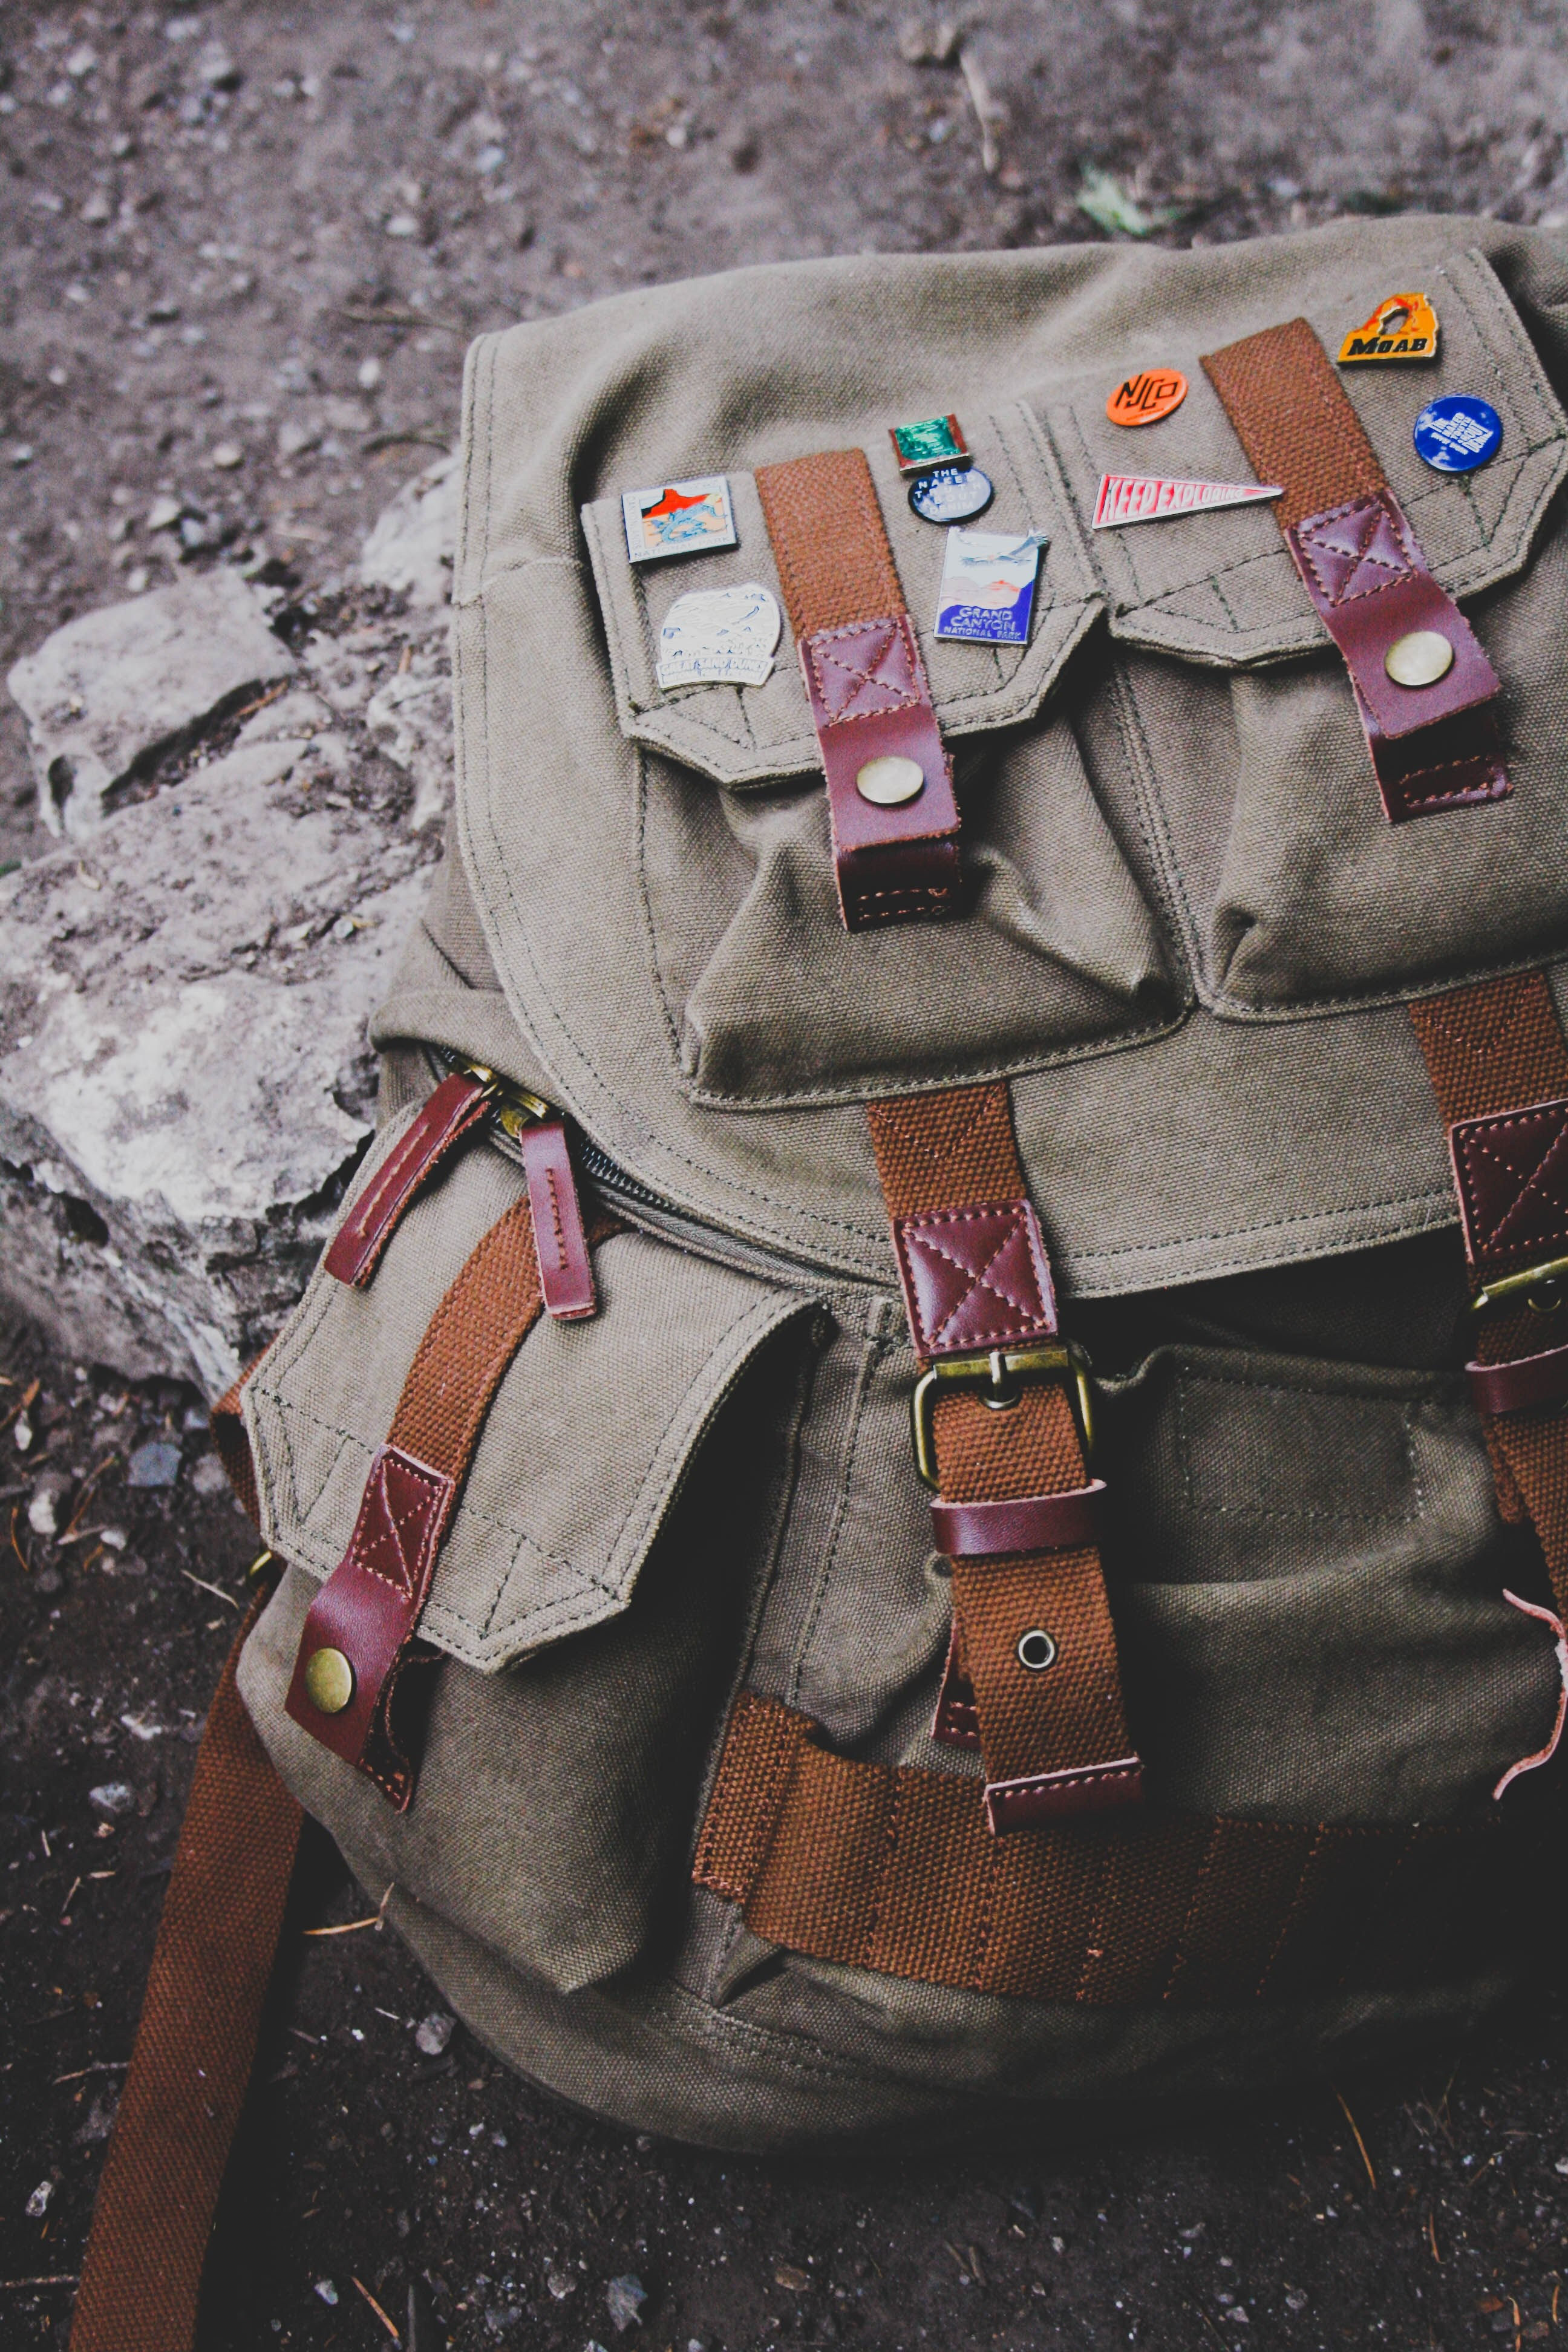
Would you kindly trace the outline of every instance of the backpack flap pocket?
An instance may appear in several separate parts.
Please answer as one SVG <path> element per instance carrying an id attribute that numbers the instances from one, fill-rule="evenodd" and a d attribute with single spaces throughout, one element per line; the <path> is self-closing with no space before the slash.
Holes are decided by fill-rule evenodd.
<path id="1" fill-rule="evenodd" d="M 1471 730 L 1461 717 L 1437 729 L 1384 811 L 1352 685 L 1267 501 L 1093 530 L 1114 635 L 1127 648 L 1133 756 L 1142 769 L 1140 804 L 1205 1000 L 1230 1017 L 1273 1018 L 1384 1000 L 1539 959 L 1560 944 L 1568 910 L 1568 772 L 1553 717 L 1568 688 L 1562 625 L 1565 552 L 1556 491 L 1568 469 L 1568 424 L 1516 311 L 1479 252 L 1403 258 L 1398 283 L 1427 293 L 1441 322 L 1436 362 L 1331 370 L 1438 589 L 1456 601 L 1502 685 L 1497 703 L 1508 796 L 1458 795 Z M 1267 322 L 1253 310 L 1240 328 L 1219 311 L 1186 329 L 1160 355 L 1189 378 L 1181 406 L 1152 428 L 1130 435 L 1106 419 L 1103 380 L 1048 409 L 1079 518 L 1091 520 L 1102 474 L 1120 472 L 1240 485 L 1255 473 L 1202 359 Z M 1304 315 L 1330 362 L 1380 292 L 1327 255 L 1281 290 L 1279 323 Z M 1437 471 L 1418 454 L 1413 430 L 1424 405 L 1455 394 L 1484 398 L 1502 423 L 1495 455 L 1469 472 Z M 1344 613 L 1371 612 L 1366 596 L 1396 580 L 1379 541 L 1345 593 Z M 1306 401 L 1278 422 L 1306 444 L 1331 424 Z"/>
<path id="2" fill-rule="evenodd" d="M 244 1394 L 267 1539 L 292 1565 L 244 1652 L 241 1689 L 276 1764 L 300 1800 L 328 1824 L 376 1897 L 391 1882 L 486 1946 L 566 1991 L 603 1979 L 636 1960 L 680 1874 L 709 1737 L 781 1518 L 809 1300 L 625 1230 L 594 1252 L 601 1311 L 588 1322 L 536 1322 L 499 1385 L 446 1534 L 418 1635 L 445 1656 L 426 1682 L 417 1790 L 405 1811 L 300 1725 L 284 1706 L 308 1612 L 352 1538 L 368 1473 L 425 1332 L 468 1255 L 520 1197 L 521 1176 L 498 1150 L 472 1148 L 403 1219 L 368 1289 L 353 1290 L 321 1270 Z M 365 1182 L 407 1123 L 386 1129 Z"/>
<path id="3" fill-rule="evenodd" d="M 595 1252 L 600 1311 L 582 1323 L 539 1318 L 501 1379 L 447 1525 L 419 1631 L 423 1640 L 484 1674 L 495 1674 L 541 1648 L 623 1612 L 701 1440 L 727 1394 L 770 1336 L 804 1308 L 800 1296 L 691 1257 L 635 1232 L 619 1232 Z M 386 1438 L 411 1362 L 448 1286 L 483 1235 L 526 1191 L 521 1171 L 497 1150 L 471 1150 L 404 1219 L 370 1287 L 355 1290 L 319 1267 L 300 1306 L 243 1391 L 266 1541 L 279 1555 L 320 1578 L 330 1576 L 350 1545 L 371 1465 Z M 406 1117 L 385 1130 L 387 1150 L 409 1122 Z"/>
<path id="4" fill-rule="evenodd" d="M 975 463 L 994 484 L 994 500 L 973 528 L 1043 541 L 1026 642 L 952 641 L 934 634 L 950 534 L 914 513 L 883 429 L 867 429 L 861 442 L 936 719 L 951 758 L 962 824 L 963 900 L 948 919 L 847 934 L 838 910 L 823 762 L 754 475 L 729 474 L 738 545 L 660 564 L 629 562 L 619 500 L 604 499 L 583 509 L 621 730 L 637 748 L 639 857 L 652 978 L 681 1087 L 695 1101 L 738 1108 L 826 1102 L 1036 1067 L 1170 1025 L 1183 1010 L 1156 926 L 1095 794 L 1067 696 L 1051 698 L 1071 654 L 1103 608 L 1086 547 L 1050 446 L 1026 405 L 1016 402 L 964 419 Z M 781 614 L 779 646 L 765 683 L 658 686 L 658 635 L 672 607 L 695 591 L 763 587 Z"/>

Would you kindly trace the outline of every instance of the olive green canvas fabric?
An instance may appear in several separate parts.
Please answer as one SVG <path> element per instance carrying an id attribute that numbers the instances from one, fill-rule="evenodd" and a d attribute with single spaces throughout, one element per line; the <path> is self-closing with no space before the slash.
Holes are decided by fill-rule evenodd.
<path id="1" fill-rule="evenodd" d="M 373 1034 L 383 1051 L 382 1129 L 353 1189 L 368 1184 L 453 1056 L 484 1063 L 562 1107 L 580 1129 L 584 1174 L 626 1223 L 596 1253 L 600 1314 L 529 1333 L 492 1405 L 420 1627 L 437 1659 L 418 1794 L 402 1815 L 282 1709 L 304 1612 L 348 1544 L 365 1477 L 431 1314 L 480 1235 L 523 1190 L 515 1149 L 494 1134 L 456 1160 L 408 1213 L 363 1293 L 320 1274 L 244 1395 L 267 1538 L 289 1570 L 244 1654 L 240 1686 L 279 1767 L 479 2034 L 520 2069 L 609 2116 L 725 2147 L 772 2147 L 852 2130 L 951 2137 L 1017 2120 L 1111 2124 L 1149 2102 L 1259 2085 L 1480 2014 L 1513 1975 L 1217 2012 L 1076 2009 L 900 1982 L 771 1949 L 688 1874 L 731 1703 L 742 1685 L 800 1709 L 846 1755 L 962 1774 L 980 1761 L 929 1737 L 952 1613 L 909 1444 L 911 1352 L 864 1113 L 867 1098 L 1005 1076 L 1068 1327 L 1095 1364 L 1106 1573 L 1132 1726 L 1156 1805 L 1270 1822 L 1385 1825 L 1485 1817 L 1500 1777 L 1549 1738 L 1562 1686 L 1552 1637 L 1504 1597 L 1546 1598 L 1534 1536 L 1502 1521 L 1465 1379 L 1465 1285 L 1444 1134 L 1405 1002 L 1484 973 L 1568 961 L 1568 639 L 1564 635 L 1568 238 L 1489 222 L 1410 218 L 1187 255 L 1121 247 L 805 263 L 644 292 L 479 341 L 469 357 L 454 615 L 458 801 L 447 859 Z M 1500 676 L 1512 799 L 1390 828 L 1350 695 L 1267 506 L 1115 533 L 1089 527 L 1102 469 L 1247 479 L 1249 467 L 1198 362 L 1236 337 L 1304 314 L 1330 350 L 1394 287 L 1428 291 L 1444 336 L 1434 369 L 1352 373 L 1344 383 L 1437 576 L 1463 605 Z M 973 902 L 958 920 L 849 936 L 837 919 L 824 793 L 789 635 L 764 686 L 659 689 L 652 652 L 665 612 L 688 589 L 779 580 L 753 481 L 758 466 L 847 444 L 865 448 L 954 766 Z M 947 645 L 931 635 L 943 539 L 910 512 L 886 428 L 952 408 L 998 492 L 985 526 L 1043 534 L 1039 607 L 1026 648 Z M 662 566 L 626 562 L 620 492 L 721 470 L 731 483 L 739 545 Z M 1424 468 L 1409 432 L 1422 398 L 1479 391 L 1505 419 L 1500 457 L 1462 481 Z M 1144 364 L 1181 366 L 1192 388 L 1171 419 L 1130 436 L 1104 417 L 1116 382 Z M 1538 1774 L 1505 1801 L 1544 1806 Z"/>

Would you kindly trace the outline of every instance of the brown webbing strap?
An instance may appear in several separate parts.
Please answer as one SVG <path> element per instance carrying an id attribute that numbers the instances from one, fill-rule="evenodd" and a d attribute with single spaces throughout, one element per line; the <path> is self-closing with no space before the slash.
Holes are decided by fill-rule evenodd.
<path id="1" fill-rule="evenodd" d="M 1545 1262 L 1568 1257 L 1568 1048 L 1544 974 L 1537 972 L 1495 980 L 1411 1003 L 1410 1013 L 1449 1135 L 1473 1292 Z M 1534 1522 L 1560 1613 L 1568 1613 L 1568 1325 L 1562 1290 L 1541 1285 L 1478 1319 L 1476 1362 L 1470 1367 L 1504 1517 Z M 1533 1365 L 1532 1402 L 1519 1410 L 1488 1411 L 1492 1401 L 1507 1402 L 1511 1371 Z"/>
<path id="2" fill-rule="evenodd" d="M 1033 2000 L 1101 2005 L 1163 2001 L 1196 2006 L 1296 1997 L 1348 1982 L 1369 1989 L 1457 1974 L 1516 1937 L 1514 1838 L 1498 1816 L 1436 1827 L 1318 1826 L 1157 1814 L 1152 1808 L 1048 1824 L 1025 1839 L 992 1836 L 975 1779 L 856 1762 L 824 1748 L 816 1725 L 772 1699 L 744 1692 L 734 1708 L 693 1867 L 695 1883 L 741 1906 L 749 1929 L 764 1941 L 823 1960 L 925 1982 Z M 1528 1905 L 1542 1872 L 1518 1869 L 1518 1893 Z"/>
<path id="3" fill-rule="evenodd" d="M 864 450 L 850 447 L 758 467 L 755 482 L 778 569 L 825 771 L 840 908 L 850 931 L 955 913 L 960 896 L 959 820 L 948 760 Z M 861 791 L 857 780 L 872 761 L 886 769 L 896 761 L 917 772 L 914 796 L 890 803 Z"/>
<path id="4" fill-rule="evenodd" d="M 373 1780 L 401 1811 L 411 1801 L 416 1773 L 412 1732 L 399 1718 L 399 1684 L 421 1657 L 416 1636 L 446 1529 L 497 1387 L 543 1307 L 532 1213 L 524 1195 L 483 1235 L 445 1295 L 410 1365 L 387 1440 L 374 1456 L 349 1549 L 320 1590 L 307 1615 L 285 1704 L 288 1715 L 322 1744 Z M 590 1243 L 620 1229 L 620 1221 L 600 1213 L 587 1227 Z"/>
<path id="5" fill-rule="evenodd" d="M 996 1830 L 1029 1827 L 1040 1820 L 1135 1798 L 1141 1775 L 1122 1703 L 1114 1632 L 1098 1549 L 1084 1542 L 1016 1552 L 979 1550 L 952 1558 L 956 1673 L 969 1687 L 946 1689 L 936 1733 L 962 1745 L 967 1699 L 985 1763 L 988 1809 Z M 1055 1307 L 1044 1247 L 1016 1150 L 1005 1084 L 870 1104 L 868 1115 L 921 1369 L 937 1361 L 1030 1344 L 1056 1332 Z M 1089 1475 L 1066 1378 L 1019 1381 L 1015 1402 L 999 1411 L 972 1391 L 942 1395 L 934 1409 L 935 1457 L 944 1505 L 1054 1496 L 1085 1490 Z M 1030 1634 L 1047 1636 L 1056 1656 L 1043 1670 L 1030 1670 L 1020 1646 Z"/>
<path id="6" fill-rule="evenodd" d="M 133 2052 L 97 2199 L 70 2338 L 70 2352 L 188 2352 L 194 2342 L 202 2269 L 231 2142 L 247 2093 L 260 2015 L 271 1976 L 302 1817 L 267 1758 L 237 1692 L 236 1672 L 239 1653 L 264 1602 L 258 1599 L 240 1630 L 210 1708 L 163 1909 Z"/>
<path id="7" fill-rule="evenodd" d="M 1261 482 L 1283 486 L 1275 511 L 1286 543 L 1320 618 L 1345 659 L 1386 814 L 1392 824 L 1509 794 L 1496 714 L 1500 681 L 1463 615 L 1436 579 L 1327 353 L 1307 320 L 1298 318 L 1254 334 L 1204 358 L 1203 365 Z M 1448 646 L 1447 667 L 1440 676 L 1415 684 L 1386 658 L 1396 643 L 1417 634 L 1440 635 Z"/>

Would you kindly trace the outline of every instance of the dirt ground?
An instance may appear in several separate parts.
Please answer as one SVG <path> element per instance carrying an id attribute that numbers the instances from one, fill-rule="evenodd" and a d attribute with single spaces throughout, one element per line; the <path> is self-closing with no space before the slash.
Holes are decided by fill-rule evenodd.
<path id="1" fill-rule="evenodd" d="M 372 5 L 0 11 L 0 656 L 6 664 L 76 612 L 221 560 L 312 590 L 331 587 L 394 488 L 454 436 L 463 345 L 476 330 L 740 262 L 841 250 L 978 247 L 1101 235 L 1079 205 L 1088 174 L 1105 172 L 1168 242 L 1226 239 L 1351 212 L 1430 206 L 1568 222 L 1568 13 L 1547 4 L 1245 6 L 1233 0 L 999 0 L 963 17 L 850 5 Z M 780 2166 L 718 2160 L 603 2129 L 516 2084 L 463 2036 L 426 2055 L 413 2030 L 439 2004 L 392 1937 L 297 1935 L 263 2049 L 244 2160 L 213 2262 L 208 2352 L 406 2342 L 412 2284 L 417 2345 L 700 2347 L 1110 2345 L 1441 2347 L 1555 2340 L 1568 2230 L 1568 2013 L 1548 1982 L 1489 2039 L 1235 2116 L 1097 2150 Z M 20 1329 L 0 1339 L 0 2343 L 60 2344 L 195 1748 L 255 1543 L 215 1482 L 193 1395 L 57 1360 Z M 16 712 L 0 717 L 0 866 L 42 848 Z M 310 1844 L 296 1896 L 299 1927 L 343 1926 L 364 1907 L 324 1842 Z M 130 1487 L 126 1465 L 150 1442 L 180 1448 L 177 1485 Z M 27 1524 L 40 1467 L 61 1472 L 58 1541 Z M 617 2335 L 605 2288 L 631 2273 L 647 2292 L 638 2319 Z"/>

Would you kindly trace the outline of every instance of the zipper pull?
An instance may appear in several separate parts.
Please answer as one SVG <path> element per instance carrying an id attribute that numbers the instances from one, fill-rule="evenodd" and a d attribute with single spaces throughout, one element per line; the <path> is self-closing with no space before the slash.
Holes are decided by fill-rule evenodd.
<path id="1" fill-rule="evenodd" d="M 510 1082 L 500 1080 L 487 1071 L 482 1074 L 491 1084 L 496 1121 L 519 1147 L 528 1189 L 544 1310 L 556 1320 L 583 1320 L 596 1313 L 596 1294 L 577 1179 L 563 1118 L 548 1102 Z"/>
<path id="2" fill-rule="evenodd" d="M 353 1203 L 324 1258 L 326 1270 L 347 1286 L 367 1287 L 386 1245 L 416 1196 L 456 1149 L 476 1129 L 492 1099 L 495 1082 L 490 1073 L 476 1071 L 452 1074 L 438 1085 L 407 1130 Z"/>
<path id="3" fill-rule="evenodd" d="M 577 1183 L 563 1118 L 553 1114 L 516 1132 L 527 1182 L 544 1307 L 552 1319 L 583 1320 L 596 1312 L 596 1292 Z"/>

